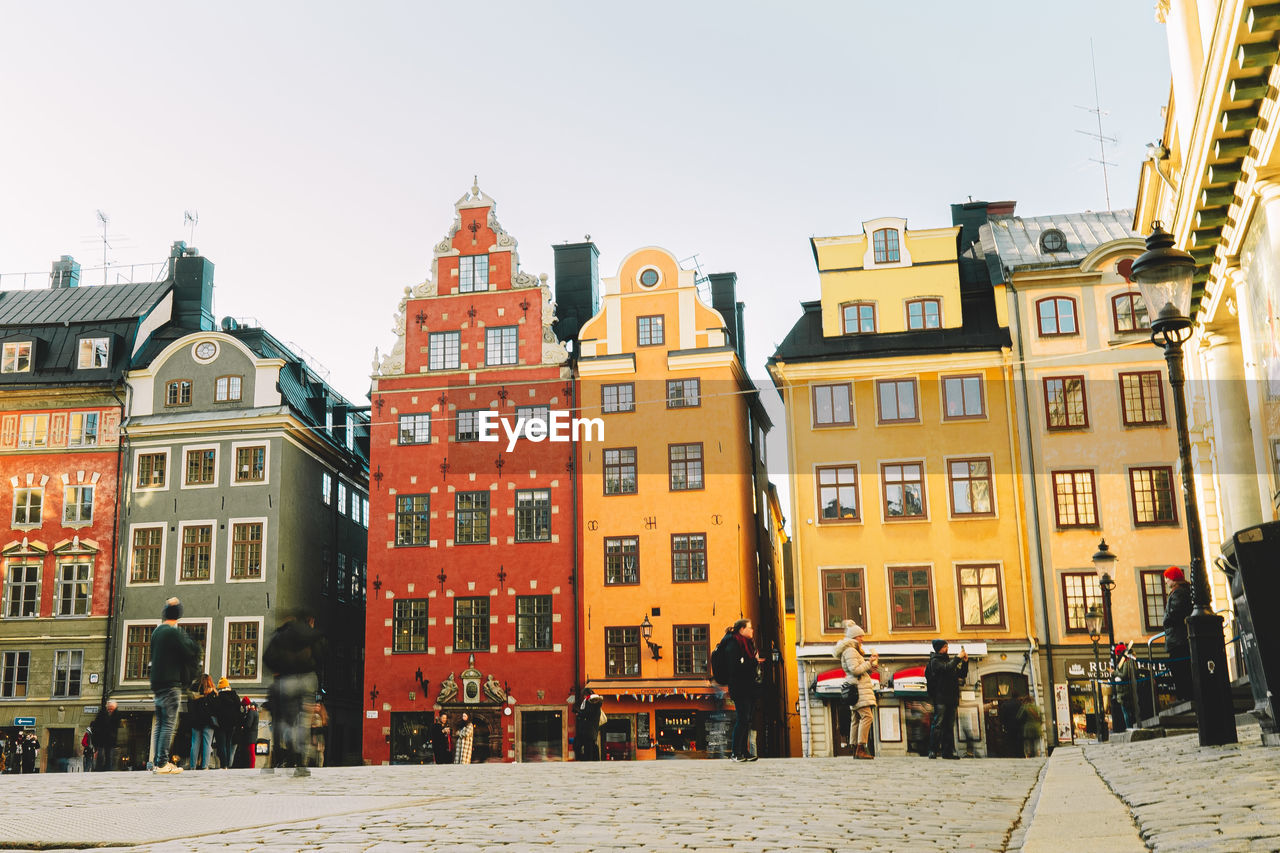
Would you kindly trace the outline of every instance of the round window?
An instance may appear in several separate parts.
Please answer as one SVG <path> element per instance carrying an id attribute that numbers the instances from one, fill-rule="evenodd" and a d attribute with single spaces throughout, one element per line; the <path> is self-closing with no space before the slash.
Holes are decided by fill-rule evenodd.
<path id="1" fill-rule="evenodd" d="M 1064 234 L 1060 230 L 1054 229 L 1049 229 L 1044 232 L 1041 238 L 1041 248 L 1043 252 L 1052 253 L 1065 251 L 1066 247 L 1066 240 Z"/>
<path id="2" fill-rule="evenodd" d="M 641 286 L 649 288 L 657 286 L 661 279 L 660 273 L 656 268 L 650 267 L 642 270 L 639 276 L 639 281 Z"/>
<path id="3" fill-rule="evenodd" d="M 196 345 L 195 350 L 195 354 L 196 358 L 203 361 L 212 359 L 215 355 L 217 350 L 216 346 L 213 342 L 205 341 Z"/>

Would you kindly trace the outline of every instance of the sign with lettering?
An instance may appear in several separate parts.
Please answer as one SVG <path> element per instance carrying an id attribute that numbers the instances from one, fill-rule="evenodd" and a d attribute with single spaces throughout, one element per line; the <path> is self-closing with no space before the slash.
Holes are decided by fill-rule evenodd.
<path id="1" fill-rule="evenodd" d="M 652 748 L 650 727 L 650 715 L 647 713 L 638 713 L 636 716 L 636 745 L 637 749 L 648 749 Z"/>
<path id="2" fill-rule="evenodd" d="M 13 725 L 16 727 L 34 727 L 36 724 L 36 719 L 33 717 L 15 717 Z"/>
<path id="3" fill-rule="evenodd" d="M 366 718 L 371 719 L 378 719 L 378 710 L 366 710 Z"/>

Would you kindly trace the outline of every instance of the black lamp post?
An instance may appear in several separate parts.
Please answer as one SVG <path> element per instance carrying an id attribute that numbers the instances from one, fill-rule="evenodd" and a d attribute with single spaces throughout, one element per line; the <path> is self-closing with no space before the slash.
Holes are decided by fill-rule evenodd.
<path id="1" fill-rule="evenodd" d="M 1099 587 L 1101 592 L 1103 611 L 1109 643 L 1108 659 L 1114 666 L 1116 642 L 1112 602 L 1112 594 L 1117 584 L 1112 578 L 1110 572 L 1117 558 L 1110 550 L 1103 538 L 1092 559 L 1096 571 L 1099 575 Z M 1113 668 L 1110 679 L 1113 691 L 1109 707 L 1113 730 L 1122 731 L 1126 728 L 1120 704 L 1115 694 L 1114 677 Z"/>
<path id="2" fill-rule="evenodd" d="M 1200 746 L 1237 743 L 1223 632 L 1223 619 L 1212 612 L 1210 591 L 1206 571 L 1192 464 L 1185 394 L 1185 377 L 1182 347 L 1192 334 L 1191 305 L 1195 260 L 1187 253 L 1174 248 L 1174 238 L 1156 222 L 1146 242 L 1146 251 L 1134 262 L 1131 274 L 1141 290 L 1150 318 L 1152 343 L 1163 348 L 1168 367 L 1179 446 L 1181 476 L 1190 555 L 1190 580 L 1194 610 L 1187 620 L 1191 659 L 1193 696 L 1197 717 Z"/>
<path id="3" fill-rule="evenodd" d="M 1099 680 L 1101 673 L 1099 653 L 1099 644 L 1104 616 L 1097 604 L 1092 604 L 1085 617 L 1086 628 L 1092 642 L 1095 667 L 1092 687 L 1094 699 L 1094 717 L 1095 735 L 1099 742 L 1109 741 L 1109 727 L 1102 711 L 1102 697 Z"/>

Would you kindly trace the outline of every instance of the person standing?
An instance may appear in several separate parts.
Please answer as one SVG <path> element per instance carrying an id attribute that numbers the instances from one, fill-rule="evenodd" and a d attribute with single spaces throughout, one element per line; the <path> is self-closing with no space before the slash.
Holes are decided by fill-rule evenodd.
<path id="1" fill-rule="evenodd" d="M 150 643 L 151 661 L 150 683 L 155 697 L 155 716 L 152 758 L 147 767 L 157 773 L 169 774 L 181 772 L 182 768 L 173 762 L 171 756 L 172 738 L 177 727 L 183 688 L 193 680 L 198 669 L 200 655 L 198 647 L 187 632 L 177 626 L 184 611 L 180 600 L 174 597 L 167 600 L 162 612 L 162 622 L 153 632 Z"/>
<path id="2" fill-rule="evenodd" d="M 852 620 L 844 620 L 843 624 L 845 631 L 844 637 L 836 645 L 835 652 L 846 675 L 846 681 L 856 685 L 857 697 L 851 707 L 851 740 L 855 745 L 854 758 L 869 759 L 875 758 L 867 748 L 869 741 L 876 702 L 872 672 L 878 669 L 878 655 L 872 654 L 869 658 L 864 655 L 861 638 L 865 635 L 864 629 Z"/>
<path id="3" fill-rule="evenodd" d="M 754 629 L 750 619 L 739 619 L 727 631 L 735 644 L 728 688 L 730 697 L 735 707 L 735 723 L 732 736 L 732 748 L 731 761 L 755 761 L 758 757 L 751 753 L 749 742 L 752 728 L 759 666 L 763 659 L 757 652 L 754 642 Z"/>
<path id="4" fill-rule="evenodd" d="M 259 726 L 259 713 L 257 707 L 248 696 L 241 698 L 241 705 L 234 735 L 236 746 L 232 758 L 232 767 L 240 769 L 254 769 L 256 762 L 256 750 Z"/>
<path id="5" fill-rule="evenodd" d="M 1191 588 L 1180 568 L 1171 565 L 1163 574 L 1169 588 L 1163 625 L 1169 666 L 1175 685 L 1175 692 L 1179 700 L 1190 700 L 1193 695 L 1189 640 L 1186 620 L 1193 610 Z"/>
<path id="6" fill-rule="evenodd" d="M 443 711 L 438 714 L 432 728 L 431 737 L 435 764 L 453 764 L 453 732 L 450 726 L 448 713 Z"/>
<path id="7" fill-rule="evenodd" d="M 310 740 L 316 767 L 324 767 L 327 728 L 329 724 L 327 712 L 323 700 L 316 700 L 310 721 Z"/>
<path id="8" fill-rule="evenodd" d="M 454 764 L 467 764 L 471 763 L 475 725 L 464 711 L 461 715 L 460 724 L 455 736 Z"/>
<path id="9" fill-rule="evenodd" d="M 932 643 L 933 650 L 925 672 L 928 694 L 933 706 L 933 712 L 931 725 L 929 758 L 959 759 L 955 749 L 953 728 L 959 701 L 959 687 L 968 674 L 968 654 L 962 647 L 959 658 L 948 657 L 948 642 L 942 639 L 934 639 Z"/>
<path id="10" fill-rule="evenodd" d="M 188 701 L 189 722 L 191 727 L 191 737 L 188 767 L 193 770 L 198 769 L 211 769 L 210 762 L 214 731 L 214 702 L 217 694 L 210 674 L 201 674 L 195 696 Z"/>
<path id="11" fill-rule="evenodd" d="M 1122 731 L 1137 724 L 1136 699 L 1136 660 L 1124 642 L 1116 643 L 1113 652 L 1114 665 L 1112 680 L 1112 701 L 1118 704 L 1123 720 L 1123 727 L 1117 730 Z"/>
<path id="12" fill-rule="evenodd" d="M 599 733 L 602 717 L 604 713 L 602 709 L 603 697 L 587 686 L 583 691 L 582 698 L 576 713 L 575 742 L 578 760 L 587 761 L 600 761 L 599 740 Z"/>
<path id="13" fill-rule="evenodd" d="M 81 740 L 82 758 L 82 772 L 90 772 L 92 768 L 94 760 L 94 751 L 92 743 L 92 737 L 91 728 L 86 728 Z"/>
<path id="14" fill-rule="evenodd" d="M 117 702 L 113 699 L 108 699 L 95 718 L 91 726 L 91 739 L 95 752 L 95 761 L 94 770 L 99 772 L 115 770 L 115 752 L 120 721 Z"/>
<path id="15" fill-rule="evenodd" d="M 315 616 L 306 610 L 289 615 L 273 635 L 264 654 L 263 663 L 276 675 L 268 693 L 269 708 L 272 716 L 273 766 L 294 767 L 294 776 L 310 776 L 306 766 L 310 740 L 310 722 L 318 686 L 317 669 L 324 657 L 325 641 L 315 626 Z M 264 772 L 270 772 L 272 768 L 263 768 Z"/>
<path id="16" fill-rule="evenodd" d="M 215 724 L 215 746 L 220 768 L 227 769 L 232 766 L 236 747 L 236 732 L 241 720 L 241 701 L 237 691 L 231 688 L 227 678 L 223 677 L 219 680 L 217 694 L 212 701 L 212 712 Z"/>
<path id="17" fill-rule="evenodd" d="M 28 774 L 39 772 L 37 762 L 40 746 L 37 735 L 33 732 L 28 732 L 26 736 L 23 751 L 22 762 L 23 772 Z"/>

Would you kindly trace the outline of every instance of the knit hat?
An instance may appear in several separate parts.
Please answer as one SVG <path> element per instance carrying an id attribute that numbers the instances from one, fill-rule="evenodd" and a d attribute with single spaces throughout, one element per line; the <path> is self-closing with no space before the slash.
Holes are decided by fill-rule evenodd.
<path id="1" fill-rule="evenodd" d="M 162 612 L 162 619 L 168 621 L 180 619 L 183 614 L 183 607 L 180 601 L 176 598 L 172 598 L 167 601 Z"/>
<path id="2" fill-rule="evenodd" d="M 1126 652 L 1127 648 L 1126 643 L 1120 642 L 1115 644 L 1114 651 L 1115 655 L 1122 655 Z"/>
<path id="3" fill-rule="evenodd" d="M 229 688 L 229 682 L 226 677 L 223 677 L 218 680 L 217 687 L 219 690 Z"/>
<path id="4" fill-rule="evenodd" d="M 1175 582 L 1185 582 L 1185 577 L 1183 571 L 1179 568 L 1175 566 L 1170 566 L 1163 574 L 1166 579 Z"/>
<path id="5" fill-rule="evenodd" d="M 242 698 L 241 702 L 242 706 L 248 706 L 252 704 L 252 700 L 247 696 Z"/>
<path id="6" fill-rule="evenodd" d="M 855 639 L 862 636 L 866 633 L 864 629 L 852 620 L 844 620 L 844 628 L 845 626 L 844 636 L 849 639 Z"/>
<path id="7" fill-rule="evenodd" d="M 935 652 L 941 652 L 943 648 L 948 645 L 947 641 L 943 639 L 934 639 L 932 642 L 932 647 Z"/>

